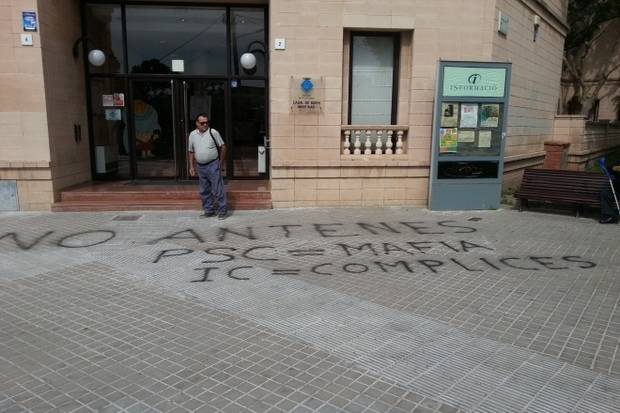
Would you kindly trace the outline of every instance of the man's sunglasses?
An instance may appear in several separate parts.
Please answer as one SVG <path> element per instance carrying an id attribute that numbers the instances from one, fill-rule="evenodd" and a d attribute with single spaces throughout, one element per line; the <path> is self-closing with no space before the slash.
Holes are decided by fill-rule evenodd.
<path id="1" fill-rule="evenodd" d="M 201 125 L 206 125 L 209 123 L 205 121 L 203 122 L 197 122 Z"/>

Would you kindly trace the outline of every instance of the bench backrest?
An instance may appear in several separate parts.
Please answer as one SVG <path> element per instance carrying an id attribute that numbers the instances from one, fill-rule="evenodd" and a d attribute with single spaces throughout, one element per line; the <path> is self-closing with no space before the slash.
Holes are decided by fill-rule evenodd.
<path id="1" fill-rule="evenodd" d="M 546 192 L 561 195 L 582 197 L 598 200 L 600 191 L 609 187 L 609 182 L 605 175 L 595 173 L 580 171 L 555 170 L 545 169 L 535 169 L 525 169 L 519 193 Z"/>

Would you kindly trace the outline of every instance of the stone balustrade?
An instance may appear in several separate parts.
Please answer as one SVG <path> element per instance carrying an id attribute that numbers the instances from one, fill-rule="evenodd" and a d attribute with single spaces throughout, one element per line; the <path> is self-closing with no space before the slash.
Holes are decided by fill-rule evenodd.
<path id="1" fill-rule="evenodd" d="M 401 125 L 344 125 L 341 127 L 342 155 L 358 155 L 362 156 L 377 155 L 401 155 L 405 153 L 406 143 L 409 127 Z"/>

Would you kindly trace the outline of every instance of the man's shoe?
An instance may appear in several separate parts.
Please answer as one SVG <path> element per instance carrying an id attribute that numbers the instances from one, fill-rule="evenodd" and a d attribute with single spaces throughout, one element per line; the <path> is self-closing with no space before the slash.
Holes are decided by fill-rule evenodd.
<path id="1" fill-rule="evenodd" d="M 221 220 L 222 220 L 226 219 L 229 215 L 227 211 L 223 212 L 220 212 L 218 215 L 218 219 Z"/>
<path id="2" fill-rule="evenodd" d="M 607 216 L 600 219 L 599 222 L 602 224 L 614 224 L 618 222 L 618 217 L 611 216 Z"/>
<path id="3" fill-rule="evenodd" d="M 205 212 L 198 216 L 201 218 L 207 218 L 215 216 L 215 212 Z"/>

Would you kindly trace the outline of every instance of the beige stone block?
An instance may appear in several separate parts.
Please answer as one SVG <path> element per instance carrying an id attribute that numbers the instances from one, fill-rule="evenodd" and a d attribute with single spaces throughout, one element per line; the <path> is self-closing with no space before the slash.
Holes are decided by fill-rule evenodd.
<path id="1" fill-rule="evenodd" d="M 287 179 L 276 178 L 272 176 L 271 185 L 271 190 L 289 190 L 294 188 L 294 179 Z M 280 172 L 284 171 L 288 171 L 282 175 L 285 175 L 290 178 L 294 177 L 294 171 L 292 170 L 284 170 L 279 168 L 275 170 Z M 290 175 L 288 172 L 290 171 Z"/>
<path id="2" fill-rule="evenodd" d="M 343 29 L 340 27 L 328 27 L 320 27 L 319 32 L 319 40 L 334 40 L 342 42 L 343 40 Z"/>
<path id="3" fill-rule="evenodd" d="M 286 101 L 290 99 L 289 85 L 286 85 L 286 87 L 273 87 L 275 86 L 270 87 L 270 99 L 277 101 Z"/>
<path id="4" fill-rule="evenodd" d="M 20 199 L 20 204 L 19 206 L 21 211 L 51 211 L 51 206 L 52 202 L 32 203 L 28 202 L 22 203 Z"/>
<path id="5" fill-rule="evenodd" d="M 339 201 L 340 197 L 340 190 L 338 189 L 321 189 L 317 190 L 317 200 L 320 201 Z"/>
<path id="6" fill-rule="evenodd" d="M 318 147 L 322 149 L 336 149 L 340 155 L 342 145 L 343 145 L 339 137 L 319 137 L 318 140 Z"/>
<path id="7" fill-rule="evenodd" d="M 318 141 L 318 137 L 314 136 L 304 136 L 298 135 L 300 136 L 295 136 L 294 141 L 294 148 L 298 150 L 305 149 L 317 149 Z"/>
<path id="8" fill-rule="evenodd" d="M 291 115 L 293 118 L 293 122 L 296 126 L 299 125 L 308 125 L 319 126 L 319 113 L 294 113 Z"/>
<path id="9" fill-rule="evenodd" d="M 275 208 L 292 208 L 295 206 L 293 201 L 276 201 L 272 200 L 272 206 Z"/>
<path id="10" fill-rule="evenodd" d="M 368 22 L 368 16 L 364 14 L 349 14 L 346 10 L 342 17 L 342 26 L 345 28 L 359 28 L 368 27 L 367 20 Z"/>
<path id="11" fill-rule="evenodd" d="M 408 201 L 404 199 L 385 199 L 384 202 L 384 206 L 388 207 L 391 206 L 407 206 L 412 201 Z"/>
<path id="12" fill-rule="evenodd" d="M 405 199 L 406 199 L 406 190 L 403 188 L 386 188 L 384 191 L 384 198 L 386 202 L 389 200 L 397 200 L 401 201 Z"/>
<path id="13" fill-rule="evenodd" d="M 338 167 L 328 166 L 322 166 L 317 169 L 317 176 L 321 178 L 328 178 L 340 177 L 340 170 L 342 170 Z M 322 179 L 319 181 L 324 180 Z"/>
<path id="14" fill-rule="evenodd" d="M 340 207 L 340 201 L 334 200 L 317 200 L 315 204 L 316 204 L 316 207 Z"/>
<path id="15" fill-rule="evenodd" d="M 294 191 L 292 190 L 273 190 L 272 188 L 271 194 L 272 198 L 272 202 L 275 206 L 275 203 L 282 202 L 292 202 L 294 199 Z"/>
<path id="16" fill-rule="evenodd" d="M 308 167 L 304 168 L 295 168 L 294 173 L 295 178 L 314 178 L 318 176 L 317 168 L 311 167 Z M 304 179 L 303 181 L 304 185 L 311 185 L 311 184 L 316 181 L 309 179 Z"/>
<path id="17" fill-rule="evenodd" d="M 293 135 L 294 131 L 293 126 L 289 123 L 285 123 L 287 124 L 272 124 L 270 130 L 270 135 L 272 139 L 272 142 L 274 137 L 290 137 Z"/>
<path id="18" fill-rule="evenodd" d="M 275 125 L 292 125 L 293 123 L 294 117 L 289 113 L 276 113 L 272 112 L 268 115 L 270 116 L 271 124 L 272 128 Z"/>
<path id="19" fill-rule="evenodd" d="M 292 149 L 276 148 L 272 148 L 271 151 L 271 157 L 273 161 L 288 160 L 296 159 L 295 158 L 296 150 Z"/>
<path id="20" fill-rule="evenodd" d="M 342 109 L 340 101 L 325 101 L 323 105 L 323 109 L 325 112 L 334 114 L 336 113 L 340 113 Z"/>
<path id="21" fill-rule="evenodd" d="M 408 167 L 391 167 L 385 171 L 385 176 L 389 178 L 385 179 L 386 184 L 389 182 L 401 180 L 397 178 L 403 178 L 407 176 L 410 168 Z"/>
<path id="22" fill-rule="evenodd" d="M 336 178 L 327 178 L 327 176 L 339 176 L 339 173 L 331 174 L 323 174 L 327 168 L 319 169 L 319 175 L 320 179 L 317 180 L 317 189 L 322 190 L 339 190 L 341 185 L 340 179 Z M 333 168 L 337 170 L 337 168 Z"/>
<path id="23" fill-rule="evenodd" d="M 338 148 L 333 148 L 325 149 L 321 148 L 316 150 L 316 158 L 314 159 L 317 159 L 321 161 L 335 161 L 340 159 L 340 149 Z"/>
<path id="24" fill-rule="evenodd" d="M 362 200 L 362 206 L 365 207 L 383 207 L 384 205 L 384 200 L 382 199 L 366 199 Z"/>
<path id="25" fill-rule="evenodd" d="M 362 199 L 362 190 L 360 189 L 341 189 L 340 192 L 340 200 L 345 201 L 361 201 Z"/>
<path id="26" fill-rule="evenodd" d="M 353 178 L 349 177 L 340 181 L 341 186 L 340 187 L 341 190 L 350 190 L 357 189 L 361 190 L 362 189 L 362 185 L 363 179 L 358 177 L 361 175 L 358 173 Z M 341 177 L 345 178 L 343 173 L 344 173 L 346 169 L 342 169 L 341 172 Z"/>
<path id="27" fill-rule="evenodd" d="M 404 30 L 413 30 L 415 27 L 415 16 L 399 15 L 390 15 L 391 21 L 390 25 L 391 29 Z"/>
<path id="28" fill-rule="evenodd" d="M 275 114 L 287 114 L 290 112 L 291 108 L 291 102 L 288 100 L 276 100 L 270 99 L 270 111 L 272 111 L 272 115 Z"/>
<path id="29" fill-rule="evenodd" d="M 319 133 L 319 129 L 320 128 L 315 125 L 295 125 L 294 132 L 295 137 L 318 137 Z M 316 146 L 316 141 L 315 139 L 313 147 L 314 146 Z"/>
<path id="30" fill-rule="evenodd" d="M 317 201 L 315 200 L 298 200 L 294 201 L 294 207 L 297 208 L 310 208 L 317 207 Z"/>
<path id="31" fill-rule="evenodd" d="M 299 187 L 296 186 L 294 194 L 294 200 L 296 204 L 300 201 L 311 201 L 315 202 L 317 199 L 317 190 L 313 188 Z"/>
<path id="32" fill-rule="evenodd" d="M 322 112 L 318 115 L 318 124 L 325 126 L 331 125 L 334 126 L 339 126 L 342 124 L 341 119 L 341 113 L 339 109 L 337 112 L 330 113 Z"/>
<path id="33" fill-rule="evenodd" d="M 324 91 L 324 99 L 327 100 L 335 100 L 340 101 L 342 98 L 342 90 L 338 88 L 331 88 L 327 89 L 327 87 Z M 339 67 L 339 69 L 342 68 L 340 64 L 336 63 Z"/>
<path id="34" fill-rule="evenodd" d="M 362 206 L 362 202 L 360 198 L 360 200 L 343 200 L 341 199 L 339 203 L 339 206 L 342 207 L 360 207 Z"/>
<path id="35" fill-rule="evenodd" d="M 292 52 L 285 55 L 284 53 L 275 61 L 270 63 L 270 75 L 290 75 L 297 72 L 295 62 L 292 58 L 293 53 Z"/>
<path id="36" fill-rule="evenodd" d="M 428 179 L 424 179 L 420 178 L 421 179 L 415 179 L 408 182 L 406 186 L 406 199 L 427 199 L 428 193 Z"/>
<path id="37" fill-rule="evenodd" d="M 319 17 L 319 27 L 333 27 L 340 28 L 342 24 L 342 18 L 340 13 L 321 13 Z"/>
<path id="38" fill-rule="evenodd" d="M 341 171 L 341 177 L 346 178 L 357 178 L 363 175 L 363 173 L 362 169 L 358 168 L 346 167 L 348 168 L 342 168 Z M 361 186 L 361 180 L 360 182 L 360 188 Z"/>
<path id="39" fill-rule="evenodd" d="M 328 61 L 323 60 L 320 63 L 318 70 L 322 73 L 327 76 L 337 76 L 341 74 L 342 70 L 342 63 L 338 61 Z"/>
<path id="40" fill-rule="evenodd" d="M 276 137 L 271 137 L 271 142 L 270 147 L 273 149 L 292 149 L 295 147 L 294 142 L 295 141 L 294 137 L 290 136 L 274 136 Z"/>

